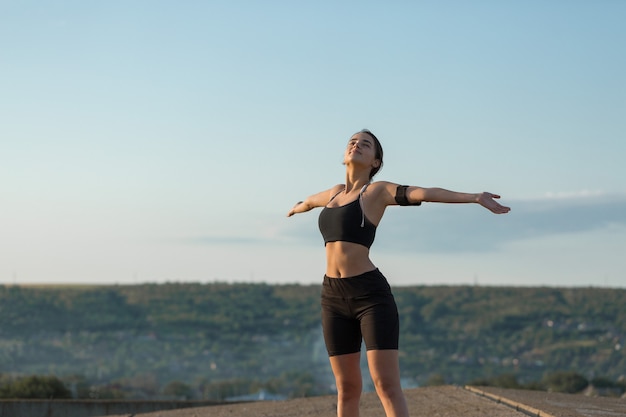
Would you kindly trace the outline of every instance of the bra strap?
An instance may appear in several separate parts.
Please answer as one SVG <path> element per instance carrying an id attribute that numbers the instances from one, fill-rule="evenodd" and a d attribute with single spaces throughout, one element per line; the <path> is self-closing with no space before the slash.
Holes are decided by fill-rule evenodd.
<path id="1" fill-rule="evenodd" d="M 362 218 L 361 227 L 363 228 L 365 225 L 365 220 L 364 209 L 362 199 L 362 195 L 366 190 L 369 184 L 370 183 L 366 184 L 365 184 L 360 191 L 359 196 L 359 202 L 362 214 Z"/>
<path id="2" fill-rule="evenodd" d="M 343 190 L 340 191 L 336 193 L 336 194 L 332 196 L 330 200 L 326 203 L 327 205 L 339 195 Z"/>

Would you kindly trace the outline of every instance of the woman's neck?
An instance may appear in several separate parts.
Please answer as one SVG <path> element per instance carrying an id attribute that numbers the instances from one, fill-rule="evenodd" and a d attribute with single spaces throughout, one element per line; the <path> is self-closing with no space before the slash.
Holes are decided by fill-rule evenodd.
<path id="1" fill-rule="evenodd" d="M 345 193 L 347 194 L 355 190 L 359 190 L 363 187 L 370 182 L 369 173 L 361 170 L 350 170 L 349 168 L 346 172 L 346 184 Z"/>

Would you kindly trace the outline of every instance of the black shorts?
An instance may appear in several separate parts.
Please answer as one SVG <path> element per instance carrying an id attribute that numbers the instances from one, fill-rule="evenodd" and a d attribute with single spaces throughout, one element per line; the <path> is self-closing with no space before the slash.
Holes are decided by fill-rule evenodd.
<path id="1" fill-rule="evenodd" d="M 329 356 L 333 356 L 359 352 L 361 348 L 361 343 L 364 339 L 367 350 L 375 350 L 398 349 L 399 331 L 399 318 L 396 304 L 387 280 L 379 270 L 377 269 L 358 276 L 346 278 L 331 278 L 324 276 L 321 298 L 322 314 L 322 323 L 325 342 Z"/>

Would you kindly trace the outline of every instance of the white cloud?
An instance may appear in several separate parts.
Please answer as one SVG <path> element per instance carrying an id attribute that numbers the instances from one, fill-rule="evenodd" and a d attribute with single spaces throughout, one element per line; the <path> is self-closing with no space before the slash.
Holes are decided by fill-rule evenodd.
<path id="1" fill-rule="evenodd" d="M 546 192 L 542 198 L 543 199 L 561 199 L 580 198 L 601 197 L 606 195 L 605 191 L 599 190 L 578 190 L 580 191 L 564 192 Z"/>

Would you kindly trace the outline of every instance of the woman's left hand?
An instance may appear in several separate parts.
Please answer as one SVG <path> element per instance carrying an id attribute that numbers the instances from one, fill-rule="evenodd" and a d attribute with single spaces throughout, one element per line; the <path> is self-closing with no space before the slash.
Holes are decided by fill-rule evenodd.
<path id="1" fill-rule="evenodd" d="M 509 212 L 510 208 L 502 205 L 498 203 L 495 199 L 499 199 L 501 196 L 487 192 L 484 192 L 479 195 L 477 202 L 484 207 L 496 214 L 504 214 Z"/>

